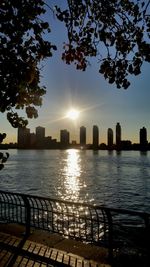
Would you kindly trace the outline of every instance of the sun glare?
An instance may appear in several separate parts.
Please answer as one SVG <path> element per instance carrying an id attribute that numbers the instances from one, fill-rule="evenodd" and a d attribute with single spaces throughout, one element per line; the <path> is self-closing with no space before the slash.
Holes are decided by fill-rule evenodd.
<path id="1" fill-rule="evenodd" d="M 66 117 L 72 120 L 76 120 L 79 116 L 79 111 L 75 109 L 72 109 L 68 111 Z"/>

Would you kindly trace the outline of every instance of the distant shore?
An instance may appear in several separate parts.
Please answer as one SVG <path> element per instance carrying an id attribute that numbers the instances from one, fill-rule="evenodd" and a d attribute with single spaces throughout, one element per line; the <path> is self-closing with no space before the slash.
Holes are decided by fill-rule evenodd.
<path id="1" fill-rule="evenodd" d="M 106 150 L 110 152 L 113 151 L 119 152 L 122 151 L 139 151 L 143 152 L 150 151 L 150 142 L 144 149 L 143 147 L 141 148 L 140 144 L 133 144 L 129 147 L 124 146 L 119 148 L 116 148 L 115 144 L 112 148 L 108 148 L 108 146 L 107 145 L 103 143 L 99 145 L 99 146 L 95 148 L 92 144 L 88 144 L 84 146 L 82 146 L 79 144 L 74 145 L 70 144 L 71 145 L 64 146 L 59 143 L 55 146 L 50 147 L 42 146 L 31 146 L 19 147 L 17 143 L 11 143 L 9 144 L 0 144 L 0 148 L 1 150 L 14 149 L 26 149 L 31 150 L 29 149 L 39 150 L 43 149 L 54 150 L 52 149 L 59 150 L 71 149 L 86 150 L 94 150 L 92 151 Z"/>

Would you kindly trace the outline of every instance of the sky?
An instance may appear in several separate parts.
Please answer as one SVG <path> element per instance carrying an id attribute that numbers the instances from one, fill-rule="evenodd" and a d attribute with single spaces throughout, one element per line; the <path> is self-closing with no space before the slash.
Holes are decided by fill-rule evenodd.
<path id="1" fill-rule="evenodd" d="M 122 140 L 130 140 L 134 143 L 139 142 L 139 129 L 146 126 L 148 140 L 150 143 L 150 64 L 144 63 L 142 68 L 142 72 L 140 75 L 130 78 L 131 84 L 127 90 L 121 89 L 117 89 L 115 85 L 110 85 L 98 71 L 99 67 L 97 58 L 91 59 L 91 66 L 89 66 L 85 72 L 76 70 L 74 65 L 66 65 L 61 59 L 61 54 L 63 43 L 66 39 L 66 34 L 64 26 L 54 18 L 51 14 L 47 14 L 46 18 L 50 23 L 52 32 L 48 38 L 57 45 L 58 49 L 53 55 L 53 57 L 47 60 L 42 63 L 41 84 L 46 86 L 47 93 L 43 98 L 43 103 L 42 107 L 38 108 L 39 117 L 36 119 L 29 120 L 28 128 L 30 128 L 31 132 L 35 132 L 35 127 L 40 126 L 45 127 L 46 131 L 46 136 L 51 136 L 59 141 L 60 131 L 62 129 L 68 129 L 71 136 L 71 140 L 75 140 L 79 141 L 79 130 L 80 126 L 85 126 L 87 130 L 87 143 L 91 143 L 93 125 L 97 125 L 99 128 L 99 133 L 100 143 L 107 143 L 107 129 L 111 128 L 115 131 L 116 123 L 119 121 L 122 129 Z M 8 122 L 6 118 L 6 114 L 0 114 L 0 132 L 6 132 L 7 134 L 6 142 L 17 142 L 17 129 L 14 129 Z M 73 107 L 80 111 L 79 117 L 76 121 L 72 121 L 65 117 L 68 110 Z"/>

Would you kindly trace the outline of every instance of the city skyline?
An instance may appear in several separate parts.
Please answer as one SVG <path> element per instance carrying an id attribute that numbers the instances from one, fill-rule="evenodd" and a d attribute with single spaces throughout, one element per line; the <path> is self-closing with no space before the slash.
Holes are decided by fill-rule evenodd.
<path id="1" fill-rule="evenodd" d="M 75 122 L 71 122 L 73 127 L 68 127 L 67 131 L 68 131 L 70 135 L 70 139 L 74 140 L 78 143 L 80 143 L 80 136 L 79 131 L 80 127 L 85 127 L 86 129 L 86 143 L 92 144 L 93 134 L 92 136 L 93 132 L 92 127 L 94 126 L 98 127 L 98 130 L 101 137 L 101 143 L 107 143 L 108 138 L 107 133 L 109 128 L 113 131 L 114 138 L 116 138 L 115 132 L 117 125 L 108 126 L 108 128 L 103 129 L 105 128 L 104 127 L 97 125 L 93 125 L 89 126 L 83 125 L 85 126 L 80 126 L 79 123 Z M 146 126 L 142 124 L 141 124 L 135 133 L 133 133 L 136 138 L 134 139 L 128 135 L 126 137 L 125 132 L 124 130 L 122 133 L 122 139 L 125 140 L 129 140 L 133 143 L 139 143 L 139 138 L 140 140 L 139 133 L 140 129 L 142 129 L 142 127 L 147 129 L 147 140 L 150 140 L 150 134 Z M 50 135 L 54 137 L 54 139 L 58 139 L 59 142 L 60 138 L 60 134 L 59 133 L 62 129 L 58 128 L 57 131 L 55 128 L 55 135 L 53 135 L 53 130 L 49 129 L 48 129 L 44 126 L 38 126 L 45 129 L 45 133 L 47 137 L 48 136 Z M 18 129 L 14 129 L 16 130 L 16 135 L 15 132 L 13 138 L 9 140 L 8 138 L 5 139 L 3 143 L 16 143 L 17 141 L 17 133 Z M 32 130 L 30 131 L 34 132 L 34 128 L 32 127 L 31 129 L 28 124 L 27 128 L 29 128 Z M 63 130 L 66 130 L 67 127 L 63 127 L 62 126 Z M 36 126 L 34 127 L 36 128 L 38 127 Z"/>
<path id="2" fill-rule="evenodd" d="M 52 136 L 51 135 L 47 136 L 45 134 L 45 128 L 41 126 L 37 126 L 35 129 L 34 133 L 30 132 L 30 128 L 18 128 L 17 142 L 19 148 L 30 147 L 34 147 L 34 146 L 38 148 L 46 147 L 50 148 L 50 144 L 58 144 L 58 143 L 64 146 L 67 146 L 71 144 L 74 145 L 81 145 L 79 146 L 84 147 L 87 145 L 92 145 L 94 150 L 95 149 L 99 147 L 99 145 L 105 144 L 101 141 L 100 129 L 99 131 L 99 126 L 95 125 L 94 124 L 91 130 L 92 131 L 92 135 L 91 142 L 86 142 L 87 128 L 84 126 L 82 126 L 78 129 L 79 141 L 75 140 L 76 139 L 72 140 L 70 137 L 70 132 L 66 129 L 60 129 L 59 134 L 59 138 L 58 140 Z M 122 146 L 126 147 L 131 145 L 136 143 L 132 143 L 130 139 L 129 140 L 125 139 L 122 139 L 122 127 L 118 121 L 116 124 L 115 131 L 112 130 L 112 128 L 108 128 L 107 131 L 107 140 L 106 144 L 109 149 L 110 149 L 114 148 L 114 144 L 119 150 Z M 138 133 L 139 135 L 139 140 L 136 144 L 141 144 L 142 147 L 146 147 L 149 143 L 150 145 L 150 140 L 147 139 L 147 130 L 145 127 L 141 128 L 140 128 Z M 57 146 L 54 147 L 57 148 Z"/>
<path id="3" fill-rule="evenodd" d="M 90 60 L 91 66 L 84 72 L 75 69 L 75 66 L 65 64 L 61 59 L 61 55 L 63 48 L 63 43 L 66 39 L 66 30 L 62 23 L 53 18 L 49 15 L 45 14 L 47 20 L 51 26 L 51 33 L 47 38 L 56 44 L 58 49 L 53 55 L 53 57 L 44 61 L 41 67 L 41 84 L 46 86 L 47 92 L 43 99 L 43 105 L 38 110 L 39 114 L 39 118 L 29 120 L 28 126 L 32 132 L 37 125 L 43 125 L 46 129 L 46 135 L 49 135 L 49 131 L 57 140 L 59 136 L 58 129 L 68 129 L 68 131 L 72 133 L 70 138 L 75 139 L 77 138 L 77 131 L 80 125 L 85 125 L 88 130 L 87 139 L 87 143 L 91 138 L 91 134 L 90 130 L 93 125 L 97 125 L 102 126 L 101 138 L 104 143 L 106 143 L 106 130 L 111 124 L 114 131 L 116 120 L 124 127 L 122 139 L 129 139 L 133 142 L 138 142 L 139 138 L 138 132 L 143 126 L 147 128 L 148 135 L 147 137 L 150 141 L 150 104 L 149 106 L 150 92 L 149 88 L 150 80 L 150 64 L 144 63 L 142 67 L 142 73 L 137 76 L 129 77 L 131 84 L 127 90 L 121 89 L 117 89 L 114 85 L 110 85 L 98 72 L 98 58 L 92 59 Z M 5 132 L 7 136 L 3 143 L 13 142 L 17 142 L 17 130 L 10 125 L 6 118 L 6 114 L 1 113 L 0 120 L 1 132 Z M 80 111 L 80 117 L 75 121 L 71 121 L 64 116 L 72 106 Z M 24 116 L 24 112 L 18 112 L 23 116 Z"/>

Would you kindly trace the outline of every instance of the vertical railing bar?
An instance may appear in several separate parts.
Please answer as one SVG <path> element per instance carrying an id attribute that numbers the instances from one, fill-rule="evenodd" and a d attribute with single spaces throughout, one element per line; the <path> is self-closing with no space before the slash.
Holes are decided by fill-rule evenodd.
<path id="1" fill-rule="evenodd" d="M 14 221 L 15 221 L 19 222 L 18 217 L 16 215 L 16 210 L 18 210 L 18 205 L 17 200 L 18 198 L 15 194 L 14 196 L 14 202 L 13 209 Z"/>
<path id="2" fill-rule="evenodd" d="M 51 220 L 52 227 L 52 231 L 54 231 L 54 223 L 53 212 L 53 208 L 52 201 L 50 199 L 49 202 L 51 208 L 51 212 L 52 222 Z"/>
<path id="3" fill-rule="evenodd" d="M 82 223 L 80 215 L 80 207 L 79 210 L 78 216 L 79 230 L 79 236 L 81 236 L 81 225 Z"/>
<path id="4" fill-rule="evenodd" d="M 45 212 L 46 216 L 46 220 L 44 221 L 47 223 L 45 223 L 47 227 L 48 230 L 48 225 L 49 211 L 49 207 L 48 203 L 49 203 L 46 199 L 45 201 L 46 211 Z"/>
<path id="5" fill-rule="evenodd" d="M 76 215 L 75 217 L 76 213 L 76 207 L 74 205 L 73 216 L 73 235 L 75 238 L 76 234 L 76 229 L 75 224 L 76 226 L 76 219 L 75 221 Z"/>
<path id="6" fill-rule="evenodd" d="M 22 196 L 20 196 L 21 210 L 20 211 L 22 219 L 24 222 L 25 224 L 25 209 L 24 202 Z M 31 215 L 30 214 L 30 216 L 31 216 Z"/>
<path id="7" fill-rule="evenodd" d="M 23 223 L 25 223 L 25 208 L 23 200 L 21 196 L 18 196 L 18 198 L 20 205 L 20 211 L 19 209 L 20 213 L 21 221 Z M 18 209 L 17 208 L 17 210 L 18 210 Z"/>
<path id="8" fill-rule="evenodd" d="M 98 234 L 97 232 L 98 236 L 98 242 L 99 240 L 100 232 L 100 228 L 99 217 L 97 208 L 94 207 L 97 219 L 97 226 Z"/>
<path id="9" fill-rule="evenodd" d="M 4 202 L 4 197 L 2 192 L 1 195 L 0 203 L 2 203 L 1 206 L 1 218 L 3 218 L 3 210 L 5 211 L 4 207 L 3 209 Z"/>
<path id="10" fill-rule="evenodd" d="M 110 209 L 104 209 L 106 214 L 107 214 L 108 222 L 109 231 L 108 234 L 108 238 L 109 248 L 108 246 L 109 250 L 109 258 L 112 263 L 113 257 L 113 222 L 111 213 Z"/>
<path id="11" fill-rule="evenodd" d="M 7 199 L 7 198 L 6 194 L 3 194 L 4 203 L 5 211 L 5 219 L 6 217 L 8 221 L 6 210 L 7 212 L 6 206 L 7 208 L 7 202 L 8 204 Z"/>
<path id="12" fill-rule="evenodd" d="M 106 219 L 105 214 L 107 215 L 106 210 L 105 212 L 102 208 L 101 210 L 103 217 L 103 222 L 104 236 L 105 241 L 107 238 L 107 232 L 106 234 L 107 228 L 107 223 Z M 108 216 L 107 217 L 108 219 Z"/>
<path id="13" fill-rule="evenodd" d="M 90 224 L 91 232 L 92 241 L 94 241 L 94 236 L 93 231 L 94 225 L 93 220 L 93 216 L 91 211 L 91 207 L 89 207 L 90 216 L 91 220 L 91 226 Z M 95 211 L 94 208 L 93 211 Z"/>
<path id="14" fill-rule="evenodd" d="M 30 196 L 29 199 L 30 206 L 31 212 L 30 217 L 31 215 L 31 221 L 30 222 L 31 226 L 36 226 L 34 212 L 34 201 L 33 203 L 34 198 Z"/>
<path id="15" fill-rule="evenodd" d="M 9 207 L 10 206 L 9 195 L 10 194 L 7 194 L 5 195 L 7 200 L 6 205 L 7 203 Z M 9 215 L 10 209 L 8 210 L 7 208 L 8 215 L 7 213 L 8 219 L 10 222 L 10 213 Z"/>
<path id="16" fill-rule="evenodd" d="M 65 214 L 66 204 L 63 204 L 62 213 L 62 222 L 63 232 L 63 236 L 65 233 Z"/>
<path id="17" fill-rule="evenodd" d="M 14 204 L 15 200 L 15 199 L 13 195 L 9 195 L 11 202 L 12 202 L 11 207 L 11 221 L 15 222 L 14 215 L 14 208 L 15 202 Z"/>
<path id="18" fill-rule="evenodd" d="M 41 208 L 41 217 L 42 221 L 41 224 L 41 228 L 44 229 L 44 209 L 45 211 L 44 207 L 43 202 L 45 203 L 45 202 L 44 198 L 43 200 L 39 200 L 41 201 L 37 200 L 40 202 Z M 39 215 L 39 222 L 40 220 L 40 213 Z"/>
<path id="19" fill-rule="evenodd" d="M 63 229 L 63 225 L 62 221 L 63 215 L 62 203 L 59 203 L 60 208 L 59 215 L 60 213 L 59 226 L 60 230 L 64 235 Z"/>
<path id="20" fill-rule="evenodd" d="M 25 234 L 27 237 L 30 233 L 31 218 L 31 209 L 30 204 L 28 198 L 24 195 L 22 195 L 22 198 L 24 202 L 25 206 L 25 211 L 26 225 L 26 229 Z"/>
<path id="21" fill-rule="evenodd" d="M 17 200 L 15 199 L 19 198 L 15 195 L 14 194 L 15 204 L 15 213 L 16 221 L 19 221 L 18 216 L 18 208 L 16 208 L 17 204 Z"/>
<path id="22" fill-rule="evenodd" d="M 53 203 L 55 204 L 54 212 L 53 215 L 54 213 L 54 218 L 56 218 L 55 225 L 56 228 L 54 229 L 58 230 L 55 232 L 59 232 L 58 223 L 58 212 L 56 211 L 57 205 L 58 202 Z"/>
<path id="23" fill-rule="evenodd" d="M 67 205 L 66 204 L 66 209 L 67 223 L 67 228 L 69 233 L 70 224 L 69 221 L 69 209 L 68 211 L 69 206 Z"/>
<path id="24" fill-rule="evenodd" d="M 36 198 L 35 196 L 34 201 L 36 205 L 35 208 L 33 205 L 34 210 L 38 211 L 37 212 L 37 216 L 38 214 L 37 219 L 38 227 L 41 228 L 40 225 L 40 213 L 41 209 L 39 208 L 38 201 L 41 203 L 41 199 L 37 199 L 37 196 Z"/>
<path id="25" fill-rule="evenodd" d="M 8 203 L 6 194 L 2 193 L 4 202 L 3 203 L 5 208 L 4 213 L 5 218 L 8 220 L 7 215 L 7 209 L 6 208 Z"/>
<path id="26" fill-rule="evenodd" d="M 85 226 L 85 238 L 86 236 L 85 240 L 87 241 L 87 219 L 86 214 L 84 214 Z M 87 208 L 87 207 L 86 206 L 86 208 Z"/>

